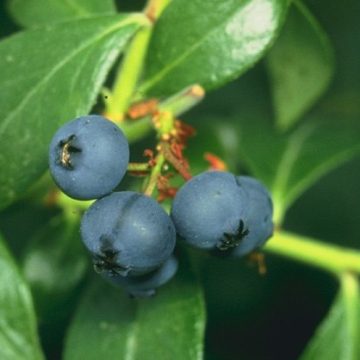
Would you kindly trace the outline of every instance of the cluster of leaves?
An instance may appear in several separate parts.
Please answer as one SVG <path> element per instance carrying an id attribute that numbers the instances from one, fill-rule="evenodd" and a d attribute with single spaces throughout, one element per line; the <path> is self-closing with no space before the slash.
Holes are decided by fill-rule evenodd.
<path id="1" fill-rule="evenodd" d="M 326 33 L 303 2 L 282 0 L 191 0 L 171 0 L 155 25 L 137 92 L 141 96 L 165 98 L 196 82 L 209 91 L 231 83 L 209 95 L 208 105 L 194 110 L 190 119 L 198 130 L 198 135 L 190 146 L 189 157 L 194 172 L 202 171 L 207 166 L 201 159 L 204 151 L 209 150 L 224 158 L 234 172 L 242 166 L 269 186 L 275 203 L 275 220 L 279 226 L 291 205 L 324 174 L 360 153 L 358 109 L 351 104 L 358 85 L 350 73 L 357 68 L 338 60 L 339 69 L 334 72 L 334 51 Z M 180 273 L 155 299 L 134 301 L 95 278 L 86 282 L 89 265 L 78 240 L 79 213 L 57 211 L 27 242 L 27 247 L 20 252 L 18 265 L 8 250 L 4 239 L 0 238 L 0 359 L 43 359 L 38 337 L 36 315 L 44 323 L 66 323 L 80 294 L 79 305 L 66 336 L 63 353 L 65 359 L 93 358 L 164 359 L 202 359 L 205 323 L 205 304 L 202 289 L 185 256 L 181 258 Z M 67 1 L 9 0 L 8 12 L 25 30 L 0 41 L 0 169 L 0 208 L 4 209 L 24 196 L 47 169 L 47 146 L 56 129 L 68 120 L 91 111 L 113 67 L 132 39 L 144 25 L 144 16 L 139 13 L 118 13 L 113 1 L 79 0 Z M 360 295 L 355 275 L 339 271 L 340 291 L 329 314 L 302 356 L 302 360 L 331 358 L 353 360 L 360 356 L 359 330 Z M 39 197 L 38 190 L 51 187 L 46 176 L 25 200 L 30 202 Z M 260 59 L 264 60 L 237 82 L 230 83 L 258 63 Z M 325 97 L 314 107 L 333 79 L 333 84 Z M 269 85 L 269 94 L 262 86 L 266 75 Z M 341 56 L 345 54 L 340 46 L 335 55 Z M 355 0 L 348 0 L 351 6 L 359 8 Z M 221 90 L 227 95 L 218 100 Z M 343 40 L 353 34 L 341 34 Z"/>

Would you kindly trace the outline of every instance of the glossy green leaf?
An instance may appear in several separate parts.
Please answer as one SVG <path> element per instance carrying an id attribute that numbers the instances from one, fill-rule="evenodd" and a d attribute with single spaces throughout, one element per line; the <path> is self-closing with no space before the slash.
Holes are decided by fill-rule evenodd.
<path id="1" fill-rule="evenodd" d="M 30 0 L 9 0 L 8 7 L 10 13 L 16 21 L 16 22 L 25 27 L 30 27 L 50 24 L 67 20 L 87 17 L 94 15 L 114 14 L 116 10 L 113 0 Z"/>
<path id="2" fill-rule="evenodd" d="M 243 122 L 240 126 L 240 146 L 243 156 L 247 161 L 254 175 L 262 179 L 271 190 L 276 207 L 275 219 L 280 221 L 288 207 L 308 188 L 322 176 L 341 164 L 360 153 L 360 143 L 359 139 L 360 125 L 358 121 L 344 121 L 340 124 L 338 120 L 327 117 L 323 120 L 319 116 L 307 119 L 308 121 L 291 132 L 285 135 L 280 134 L 273 129 L 270 122 L 263 119 L 253 119 Z"/>
<path id="3" fill-rule="evenodd" d="M 0 358 L 4 360 L 37 360 L 44 359 L 40 347 L 36 329 L 36 320 L 30 290 L 20 274 L 18 269 L 11 255 L 7 249 L 1 237 L 0 240 Z"/>
<path id="4" fill-rule="evenodd" d="M 358 360 L 360 356 L 360 294 L 358 280 L 354 275 L 346 274 L 342 276 L 340 291 L 329 313 L 317 330 L 303 354 L 299 360 Z"/>
<path id="5" fill-rule="evenodd" d="M 202 293 L 196 280 L 190 273 L 188 264 L 182 264 L 181 270 L 171 282 L 160 289 L 155 297 L 147 299 L 132 300 L 124 293 L 122 289 L 114 288 L 98 277 L 85 294 L 68 333 L 65 350 L 65 359 L 108 359 L 151 360 L 155 359 L 172 360 L 199 360 L 203 358 L 203 348 L 205 317 Z"/>
<path id="6" fill-rule="evenodd" d="M 54 318 L 61 317 L 67 310 L 66 306 L 69 298 L 74 290 L 80 283 L 83 279 L 88 269 L 88 257 L 80 238 L 80 213 L 69 213 L 67 217 L 62 214 L 55 217 L 45 226 L 30 240 L 23 259 L 22 264 L 24 275 L 30 285 L 35 298 L 35 302 L 39 315 L 43 318 Z"/>
<path id="7" fill-rule="evenodd" d="M 24 32 L 11 37 L 0 43 L 0 77 L 1 81 L 0 92 L 0 207 L 4 207 L 22 193 L 43 173 L 47 166 L 47 149 L 52 136 L 59 126 L 79 115 L 87 114 L 96 100 L 96 97 L 109 70 L 119 54 L 144 19 L 142 15 L 122 16 L 118 15 L 79 20 L 63 24 L 49 26 L 45 28 Z"/>
<path id="8" fill-rule="evenodd" d="M 145 78 L 141 91 L 157 95 L 168 95 L 194 83 L 198 83 L 207 89 L 218 87 L 224 83 L 237 77 L 258 61 L 274 40 L 282 24 L 287 7 L 288 0 L 225 0 L 220 2 L 216 0 L 173 0 L 167 8 L 157 24 L 151 43 L 146 65 Z"/>
<path id="9" fill-rule="evenodd" d="M 300 1 L 296 1 L 291 9 L 282 33 L 269 53 L 267 57 L 267 62 L 272 90 L 272 94 L 277 124 L 282 129 L 286 129 L 292 125 L 314 104 L 327 88 L 330 82 L 334 69 L 332 49 L 329 40 L 327 36 L 317 21 L 308 10 Z"/>

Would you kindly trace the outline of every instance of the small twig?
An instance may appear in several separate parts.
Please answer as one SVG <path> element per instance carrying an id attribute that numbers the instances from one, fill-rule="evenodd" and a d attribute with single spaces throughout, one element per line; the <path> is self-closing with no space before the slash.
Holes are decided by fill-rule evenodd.
<path id="1" fill-rule="evenodd" d="M 150 171 L 151 167 L 149 163 L 135 163 L 133 162 L 128 164 L 127 170 L 131 172 L 145 172 Z"/>
<path id="2" fill-rule="evenodd" d="M 186 181 L 190 180 L 192 177 L 188 169 L 188 165 L 183 161 L 185 160 L 180 159 L 174 155 L 174 154 L 169 143 L 163 142 L 161 146 L 162 146 L 162 150 L 166 159 L 176 170 Z"/>
<path id="3" fill-rule="evenodd" d="M 161 174 L 161 171 L 163 166 L 165 162 L 165 158 L 163 154 L 161 152 L 156 156 L 155 161 L 156 163 L 152 170 L 144 192 L 145 195 L 150 196 L 152 195 L 157 185 L 158 178 Z"/>

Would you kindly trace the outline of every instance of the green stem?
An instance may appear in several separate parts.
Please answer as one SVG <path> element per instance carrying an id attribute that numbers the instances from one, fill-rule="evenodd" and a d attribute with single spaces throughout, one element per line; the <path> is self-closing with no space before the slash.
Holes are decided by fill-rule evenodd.
<path id="1" fill-rule="evenodd" d="M 165 162 L 165 158 L 163 154 L 159 153 L 156 158 L 156 164 L 153 168 L 152 170 L 144 192 L 144 194 L 151 197 L 156 187 L 158 178 L 161 173 L 162 169 L 163 166 Z"/>
<path id="2" fill-rule="evenodd" d="M 128 49 L 122 64 L 116 78 L 111 97 L 109 99 L 105 113 L 107 117 L 108 117 L 114 121 L 120 122 L 124 119 L 124 115 L 129 105 L 142 71 L 144 61 L 152 31 L 152 25 L 150 22 L 149 25 L 139 30 L 132 41 Z"/>
<path id="3" fill-rule="evenodd" d="M 198 104 L 205 96 L 205 91 L 200 85 L 196 84 L 191 86 L 190 86 L 170 97 L 164 101 L 160 103 L 159 107 L 161 111 L 162 110 L 170 112 L 176 117 L 189 110 Z"/>
<path id="4" fill-rule="evenodd" d="M 175 118 L 189 110 L 200 102 L 203 98 L 205 93 L 203 88 L 198 85 L 192 85 L 167 99 L 159 103 L 159 110 L 165 112 L 171 113 Z M 122 130 L 130 143 L 140 140 L 150 133 L 153 129 L 153 125 L 151 120 L 151 116 L 147 116 L 138 120 L 122 122 L 118 125 Z"/>
<path id="5" fill-rule="evenodd" d="M 147 163 L 129 163 L 127 169 L 128 171 L 139 172 L 145 172 L 150 170 L 150 165 Z"/>
<path id="6" fill-rule="evenodd" d="M 274 213 L 273 218 L 274 222 L 277 226 L 281 226 L 282 222 L 283 224 L 284 217 L 286 210 L 283 204 L 283 202 L 281 198 L 276 194 L 272 192 L 272 196 L 274 207 Z"/>
<path id="7" fill-rule="evenodd" d="M 154 24 L 170 1 L 171 0 L 149 0 L 144 12 L 144 13 L 149 21 L 145 26 L 138 31 L 131 42 L 124 59 L 117 74 L 113 88 L 106 106 L 105 115 L 114 121 L 120 123 L 123 121 L 126 112 L 133 98 L 134 93 L 141 75 L 153 30 Z"/>
<path id="8" fill-rule="evenodd" d="M 174 117 L 172 112 L 161 110 L 158 115 L 153 121 L 155 126 L 157 130 L 158 136 L 161 140 L 161 136 L 169 134 L 174 128 Z"/>
<path id="9" fill-rule="evenodd" d="M 345 321 L 346 327 L 346 332 L 348 336 L 357 339 L 359 334 L 360 328 L 359 320 L 360 316 L 360 296 L 359 282 L 357 277 L 350 273 L 343 273 L 340 277 L 340 283 L 341 285 L 340 290 L 342 294 L 341 298 L 343 302 L 343 306 L 344 312 L 342 315 Z M 348 352 L 349 356 L 348 359 L 359 359 L 360 355 L 360 349 L 357 342 L 354 343 L 349 344 Z"/>
<path id="10" fill-rule="evenodd" d="M 293 259 L 309 265 L 315 266 L 331 272 L 337 274 L 349 271 L 352 272 L 360 273 L 360 251 L 348 249 L 342 247 L 321 242 L 311 238 L 287 232 L 275 232 L 273 238 L 269 241 L 265 247 L 265 251 Z"/>

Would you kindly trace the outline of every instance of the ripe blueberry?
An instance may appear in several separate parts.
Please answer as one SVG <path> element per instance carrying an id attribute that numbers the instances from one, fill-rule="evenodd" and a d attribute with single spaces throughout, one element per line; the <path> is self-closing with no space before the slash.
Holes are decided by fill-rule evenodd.
<path id="1" fill-rule="evenodd" d="M 175 274 L 178 268 L 178 263 L 177 259 L 172 255 L 167 261 L 157 269 L 147 274 L 140 276 L 132 276 L 124 277 L 120 275 L 116 275 L 112 276 L 107 273 L 103 273 L 103 276 L 109 281 L 115 285 L 122 287 L 132 296 L 137 297 L 149 297 L 155 295 L 156 289 L 168 282 Z"/>
<path id="2" fill-rule="evenodd" d="M 273 233 L 273 221 L 272 223 L 273 207 L 272 202 L 269 194 L 265 187 L 257 180 L 251 177 L 245 176 L 239 176 L 238 179 L 248 195 L 248 200 L 249 198 L 246 220 L 249 232 L 240 243 L 233 251 L 233 256 L 243 256 L 262 246 Z"/>
<path id="3" fill-rule="evenodd" d="M 126 171 L 129 160 L 129 147 L 126 139 L 122 132 L 115 124 L 101 116 L 94 115 L 80 117 L 72 121 L 67 123 L 58 130 L 51 141 L 49 153 L 49 163 L 50 171 L 54 180 L 59 187 L 64 192 L 71 197 L 83 200 L 99 198 L 111 192 L 120 182 Z"/>
<path id="4" fill-rule="evenodd" d="M 98 200 L 87 210 L 82 219 L 81 226 L 81 233 L 83 242 L 92 255 L 95 269 L 99 272 L 108 272 L 114 275 L 119 274 L 123 276 L 144 274 L 155 269 L 167 260 L 174 250 L 176 235 L 174 226 L 170 218 L 160 205 L 153 199 L 142 194 L 129 191 L 113 193 Z"/>
<path id="5" fill-rule="evenodd" d="M 248 200 L 247 195 L 237 177 L 230 173 L 214 171 L 212 172 L 206 172 L 196 176 L 189 181 L 178 191 L 173 202 L 171 214 L 176 230 L 180 237 L 192 245 L 199 248 L 227 250 L 237 246 L 248 232 L 246 221 L 246 212 L 248 205 Z"/>

